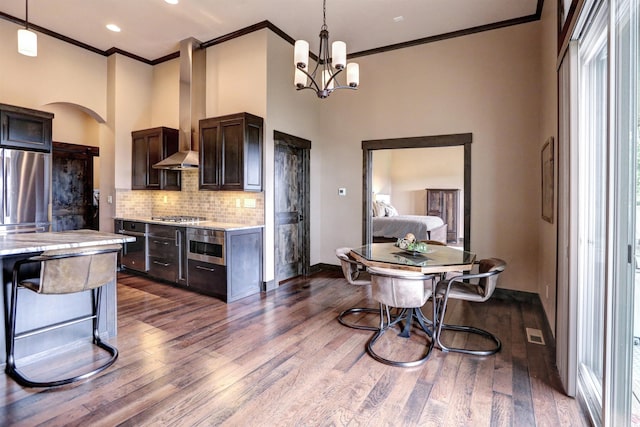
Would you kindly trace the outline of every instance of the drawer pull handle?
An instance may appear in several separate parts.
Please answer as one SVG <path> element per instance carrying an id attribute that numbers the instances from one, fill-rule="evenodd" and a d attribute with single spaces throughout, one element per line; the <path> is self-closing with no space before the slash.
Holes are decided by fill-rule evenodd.
<path id="1" fill-rule="evenodd" d="M 169 244 L 167 242 L 159 241 L 153 241 L 154 244 L 161 244 L 166 246 L 167 245 Z"/>
<path id="2" fill-rule="evenodd" d="M 199 266 L 195 266 L 196 270 L 197 269 L 213 272 L 215 271 L 215 268 L 210 268 Z"/>
<path id="3" fill-rule="evenodd" d="M 153 261 L 154 264 L 159 265 L 165 267 L 167 267 L 171 265 L 168 263 L 164 263 L 157 261 Z"/>

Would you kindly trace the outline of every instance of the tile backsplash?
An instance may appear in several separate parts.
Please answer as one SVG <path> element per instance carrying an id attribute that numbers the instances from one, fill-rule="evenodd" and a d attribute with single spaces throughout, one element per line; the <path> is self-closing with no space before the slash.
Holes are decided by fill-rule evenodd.
<path id="1" fill-rule="evenodd" d="M 175 215 L 184 215 L 204 217 L 209 220 L 221 222 L 254 225 L 264 224 L 264 192 L 255 193 L 251 192 L 223 191 L 198 191 L 198 174 L 197 170 L 182 171 L 182 191 L 165 191 L 116 189 L 116 216 L 127 218 L 147 218 L 152 216 Z"/>

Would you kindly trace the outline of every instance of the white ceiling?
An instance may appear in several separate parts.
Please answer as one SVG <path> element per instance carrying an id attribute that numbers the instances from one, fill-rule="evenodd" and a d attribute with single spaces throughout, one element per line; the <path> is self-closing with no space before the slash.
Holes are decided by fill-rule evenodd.
<path id="1" fill-rule="evenodd" d="M 205 42 L 263 21 L 267 20 L 293 38 L 309 40 L 311 50 L 317 52 L 319 31 L 322 24 L 322 0 L 182 0 L 176 5 L 167 4 L 164 0 L 29 0 L 29 22 L 104 51 L 114 47 L 147 59 L 153 60 L 178 51 L 179 41 L 189 37 Z M 538 0 L 327 0 L 327 24 L 331 41 L 342 40 L 347 43 L 348 54 L 489 24 L 535 15 Z M 1 0 L 0 12 L 19 19 L 25 19 L 25 0 Z M 113 22 L 123 29 L 120 33 L 109 32 L 104 26 Z M 399 23 L 393 20 L 397 17 L 404 17 Z"/>

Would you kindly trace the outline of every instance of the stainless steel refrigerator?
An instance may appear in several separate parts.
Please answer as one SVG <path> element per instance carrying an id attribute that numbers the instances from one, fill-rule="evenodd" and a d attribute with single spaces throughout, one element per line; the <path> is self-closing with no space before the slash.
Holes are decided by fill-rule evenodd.
<path id="1" fill-rule="evenodd" d="M 0 149 L 0 174 L 1 178 L 0 185 L 0 208 L 2 214 L 0 226 L 0 235 L 4 234 L 49 231 L 50 227 L 49 213 L 51 168 L 51 154 L 47 153 L 31 151 L 10 149 Z"/>

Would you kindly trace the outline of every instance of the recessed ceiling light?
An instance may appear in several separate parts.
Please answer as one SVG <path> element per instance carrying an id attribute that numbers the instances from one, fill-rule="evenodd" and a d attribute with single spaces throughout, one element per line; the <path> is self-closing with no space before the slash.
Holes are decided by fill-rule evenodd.
<path id="1" fill-rule="evenodd" d="M 179 2 L 179 0 L 165 0 L 166 3 L 171 4 L 178 4 Z"/>
<path id="2" fill-rule="evenodd" d="M 402 16 L 398 16 L 393 18 L 394 22 L 400 22 L 404 21 L 404 17 Z"/>
<path id="3" fill-rule="evenodd" d="M 121 31 L 120 27 L 114 24 L 107 24 L 106 27 L 108 29 L 111 31 L 115 32 L 119 32 Z"/>

